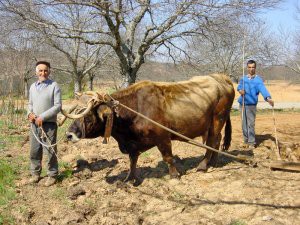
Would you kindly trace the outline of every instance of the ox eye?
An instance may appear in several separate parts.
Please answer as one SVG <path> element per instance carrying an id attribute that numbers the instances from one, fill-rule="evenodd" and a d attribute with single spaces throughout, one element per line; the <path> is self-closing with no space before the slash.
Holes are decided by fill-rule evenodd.
<path id="1" fill-rule="evenodd" d="M 72 135 L 70 134 L 68 134 L 67 137 L 68 140 L 71 140 L 72 139 Z"/>

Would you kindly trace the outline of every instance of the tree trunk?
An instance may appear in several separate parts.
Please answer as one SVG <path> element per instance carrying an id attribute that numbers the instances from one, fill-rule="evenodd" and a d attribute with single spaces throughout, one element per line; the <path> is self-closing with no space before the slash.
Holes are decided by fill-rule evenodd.
<path id="1" fill-rule="evenodd" d="M 27 100 L 29 91 L 28 88 L 28 80 L 25 79 L 24 82 L 24 96 Z"/>
<path id="2" fill-rule="evenodd" d="M 128 71 L 122 71 L 122 83 L 120 88 L 122 88 L 120 89 L 126 88 L 131 85 L 135 83 L 136 82 L 137 74 L 137 69 L 135 70 L 131 69 Z"/>
<path id="3" fill-rule="evenodd" d="M 74 85 L 74 93 L 79 92 L 83 91 L 82 90 L 82 79 L 77 78 L 76 80 L 75 78 Z"/>
<path id="4" fill-rule="evenodd" d="M 93 84 L 94 76 L 89 76 L 88 89 L 91 91 L 93 91 Z"/>

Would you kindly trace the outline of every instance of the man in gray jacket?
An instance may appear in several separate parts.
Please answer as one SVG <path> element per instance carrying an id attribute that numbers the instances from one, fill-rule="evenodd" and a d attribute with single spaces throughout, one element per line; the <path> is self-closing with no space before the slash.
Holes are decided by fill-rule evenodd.
<path id="1" fill-rule="evenodd" d="M 45 145 L 55 144 L 57 137 L 57 123 L 56 125 L 57 115 L 61 109 L 61 92 L 57 83 L 49 79 L 50 71 L 50 63 L 46 61 L 40 61 L 36 63 L 36 73 L 38 80 L 31 85 L 29 93 L 28 118 L 31 123 L 30 148 L 30 160 L 31 164 L 30 168 L 32 176 L 28 183 L 38 183 L 40 179 L 40 175 L 42 170 L 42 161 L 43 149 L 48 157 L 47 168 L 48 166 L 48 177 L 45 183 L 45 186 L 50 186 L 56 183 L 56 179 L 58 174 L 58 163 L 56 153 L 56 145 L 51 147 L 47 147 Z M 42 136 L 43 130 L 46 134 L 46 137 Z M 41 143 L 45 144 L 44 146 Z"/>

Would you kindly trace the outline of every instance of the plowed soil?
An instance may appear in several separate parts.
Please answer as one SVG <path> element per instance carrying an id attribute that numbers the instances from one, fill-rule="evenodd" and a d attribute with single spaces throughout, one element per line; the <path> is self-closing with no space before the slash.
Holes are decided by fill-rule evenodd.
<path id="1" fill-rule="evenodd" d="M 177 166 L 182 175 L 180 179 L 170 179 L 167 166 L 163 161 L 159 152 L 155 147 L 139 156 L 138 167 L 138 172 L 143 182 L 138 186 L 123 182 L 129 168 L 129 161 L 128 156 L 121 153 L 118 148 L 117 144 L 113 139 L 105 146 L 100 138 L 90 140 L 82 140 L 75 144 L 65 142 L 59 143 L 58 154 L 60 165 L 65 164 L 61 171 L 65 176 L 61 176 L 60 182 L 50 187 L 44 187 L 45 177 L 36 185 L 25 184 L 29 177 L 28 166 L 29 145 L 28 141 L 21 148 L 11 149 L 7 152 L 14 156 L 23 156 L 27 158 L 19 168 L 24 168 L 17 189 L 17 198 L 12 202 L 11 213 L 15 218 L 16 224 L 110 224 L 207 224 L 277 224 L 300 224 L 300 173 L 291 171 L 273 170 L 258 163 L 257 167 L 237 162 L 230 158 L 220 155 L 217 167 L 211 168 L 205 173 L 195 171 L 206 150 L 180 142 L 173 142 L 173 153 L 176 157 Z M 232 116 L 233 130 L 233 141 L 228 153 L 235 155 L 248 155 L 261 162 L 268 162 L 276 160 L 275 145 L 274 123 L 271 112 L 257 115 L 256 126 L 256 133 L 259 146 L 253 150 L 240 148 L 242 138 L 239 115 Z M 293 155 L 299 162 L 300 152 L 299 146 L 300 134 L 300 113 L 287 113 L 275 114 L 278 140 L 289 145 Z M 283 144 L 281 151 L 282 160 L 291 161 L 286 150 Z M 71 171 L 72 175 L 66 176 Z"/>

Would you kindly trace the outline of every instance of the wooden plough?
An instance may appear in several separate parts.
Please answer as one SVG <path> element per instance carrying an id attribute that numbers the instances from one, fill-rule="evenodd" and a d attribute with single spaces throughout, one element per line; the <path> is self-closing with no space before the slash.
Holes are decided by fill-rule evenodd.
<path id="1" fill-rule="evenodd" d="M 273 170 L 280 170 L 291 171 L 295 171 L 300 172 L 300 164 L 299 162 L 295 162 L 279 161 L 275 161 L 273 162 L 265 163 L 261 163 L 262 166 L 267 167 Z"/>

